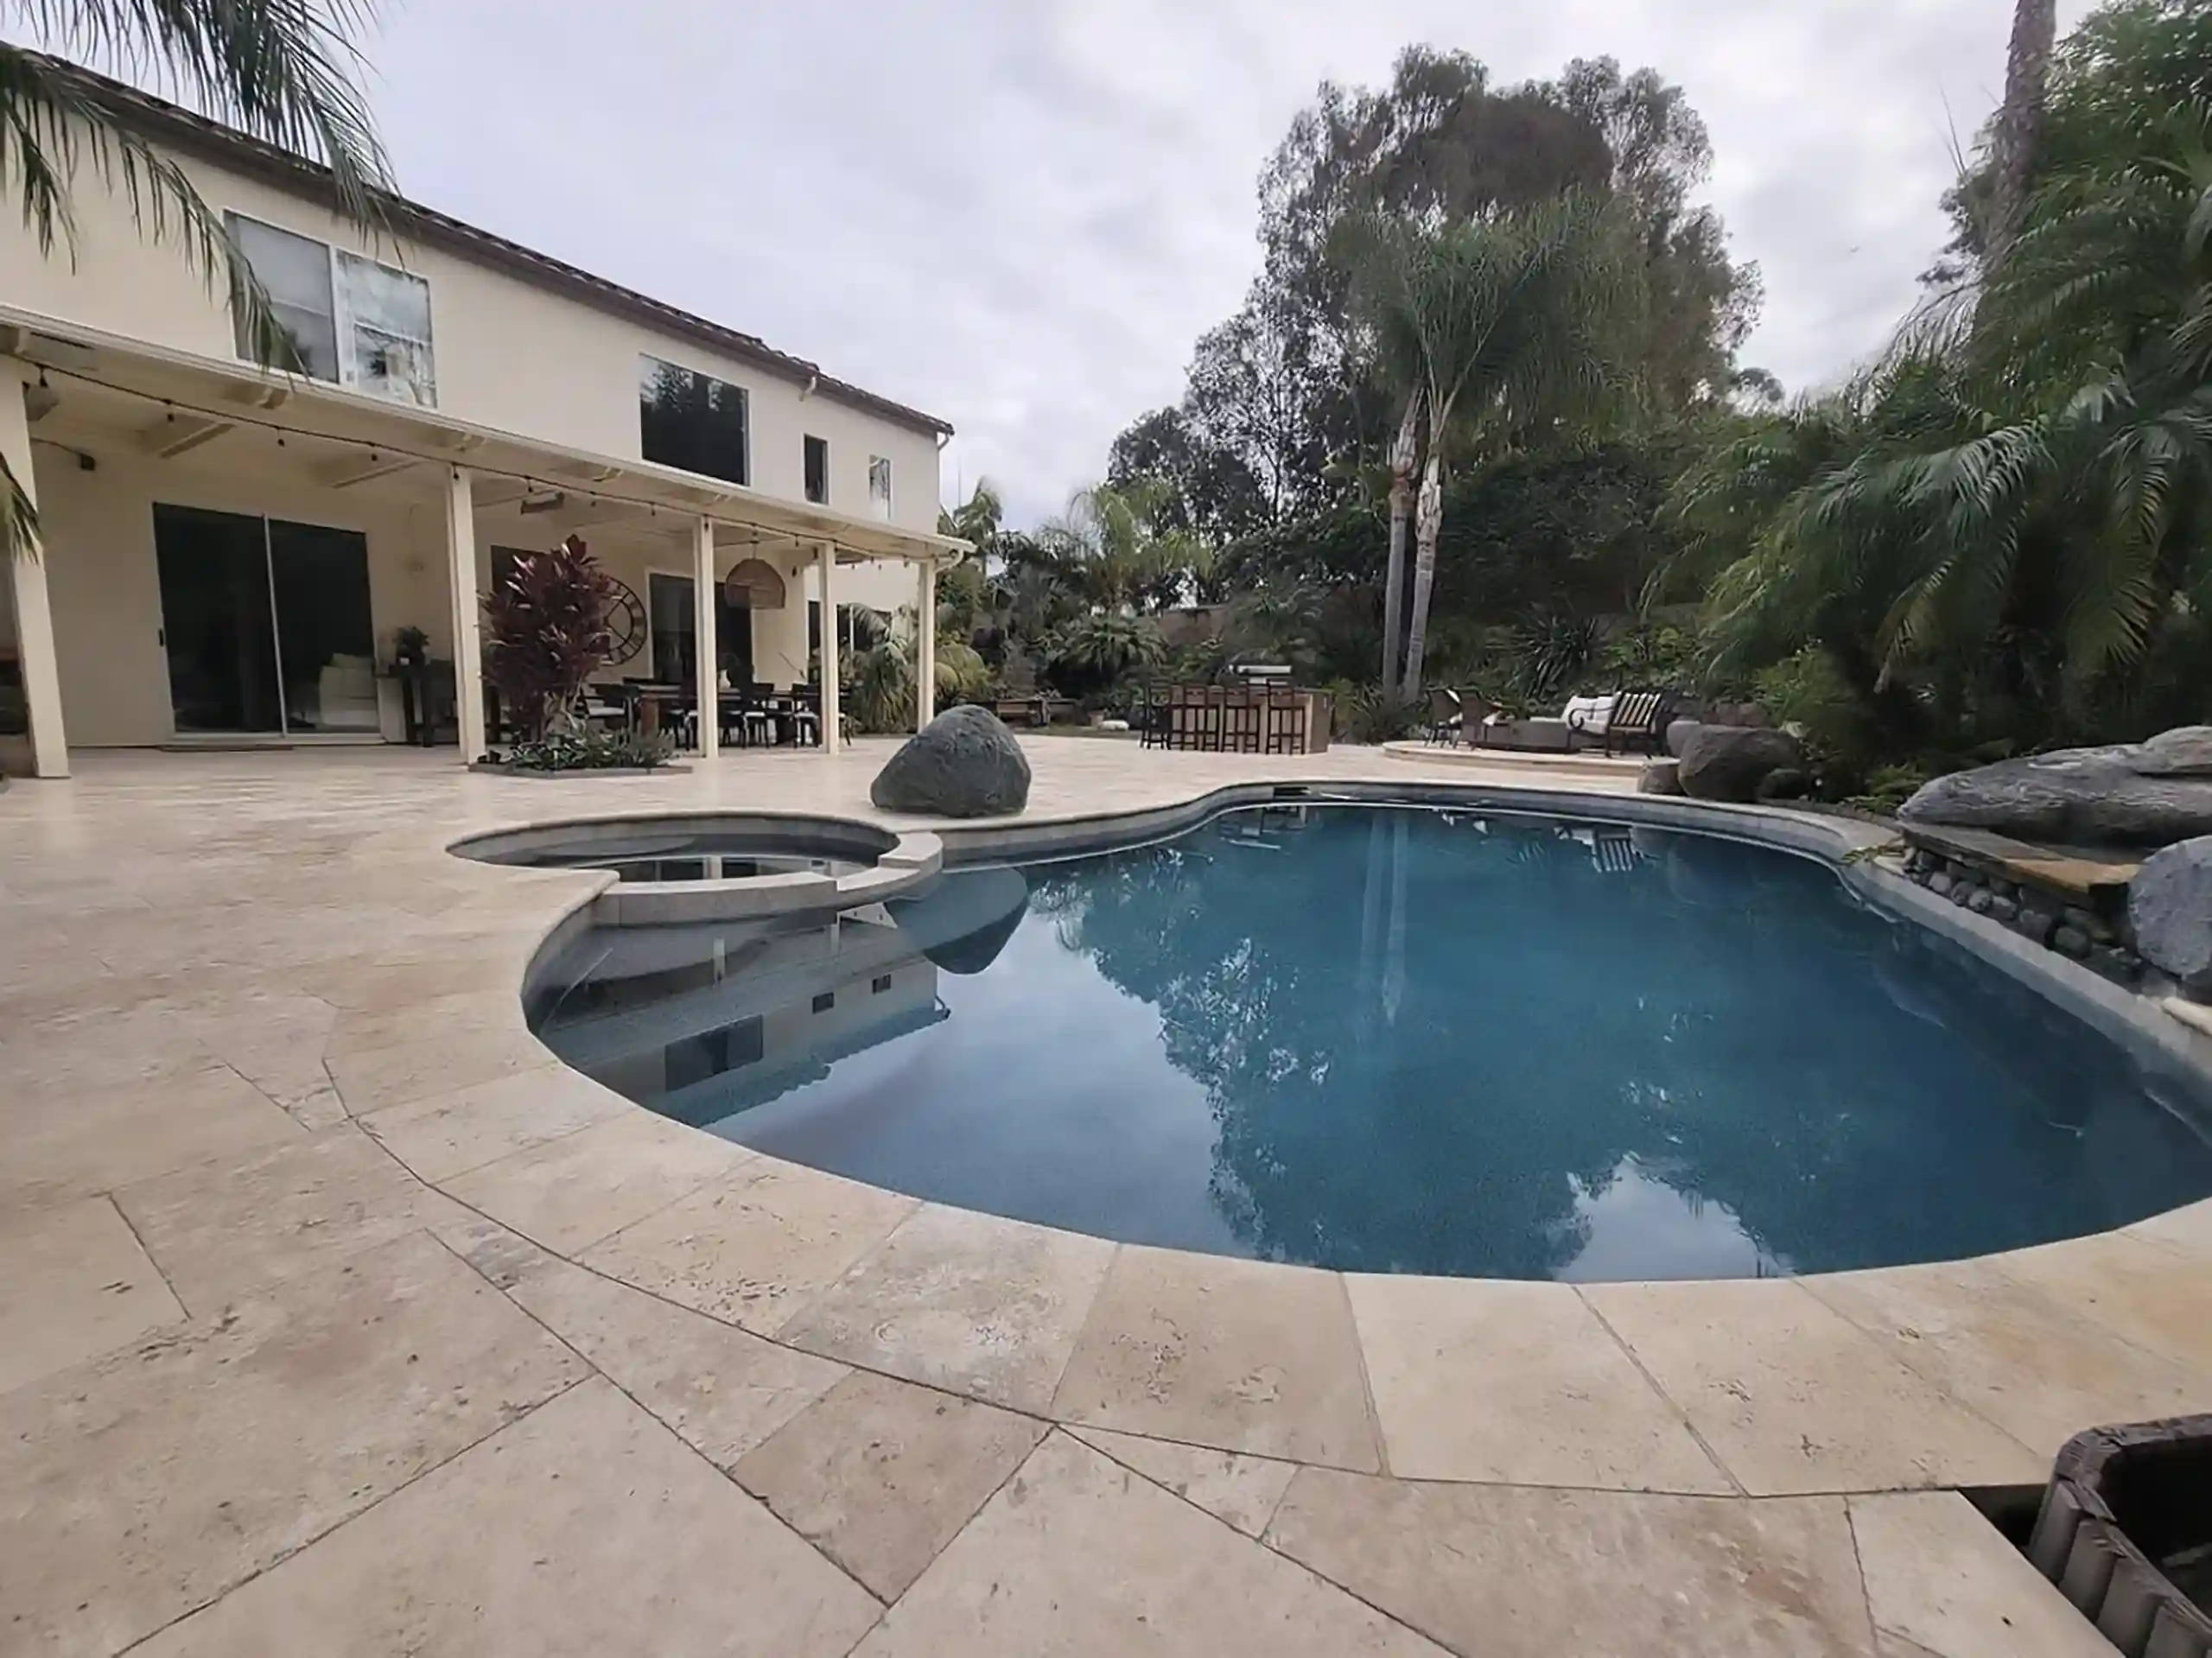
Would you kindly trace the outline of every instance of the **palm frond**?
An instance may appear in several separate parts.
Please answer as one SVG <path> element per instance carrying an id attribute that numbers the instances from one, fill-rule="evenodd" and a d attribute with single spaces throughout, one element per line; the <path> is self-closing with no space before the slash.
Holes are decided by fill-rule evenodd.
<path id="1" fill-rule="evenodd" d="M 213 117 L 328 168 L 340 212 L 356 222 L 372 226 L 378 221 L 378 195 L 391 190 L 391 170 L 361 85 L 364 66 L 352 36 L 374 22 L 372 0 L 19 0 L 35 35 L 67 55 L 115 72 L 124 79 L 153 79 Z"/>
<path id="2" fill-rule="evenodd" d="M 118 122 L 82 78 L 48 59 L 0 44 L 0 181 L 21 189 L 24 219 L 49 257 L 58 234 L 75 258 L 68 193 L 72 181 L 86 172 L 103 188 L 123 197 L 140 232 L 155 243 L 175 245 L 213 293 L 219 291 L 241 321 L 259 361 L 288 370 L 299 367 L 296 343 L 275 318 L 265 289 L 237 245 L 222 216 L 206 201 L 183 168 L 132 128 Z"/>

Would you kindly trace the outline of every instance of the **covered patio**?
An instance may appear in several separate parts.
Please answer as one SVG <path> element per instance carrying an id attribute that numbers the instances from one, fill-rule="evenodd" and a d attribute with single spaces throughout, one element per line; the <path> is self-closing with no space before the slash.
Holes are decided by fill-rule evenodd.
<path id="1" fill-rule="evenodd" d="M 0 741 L 0 765 L 40 778 L 69 775 L 71 747 L 294 746 L 399 740 L 398 638 L 407 632 L 441 672 L 448 662 L 461 758 L 482 756 L 492 736 L 482 671 L 482 602 L 512 559 L 580 536 L 619 583 L 618 651 L 605 677 L 650 685 L 705 758 L 737 727 L 723 704 L 756 693 L 814 694 L 823 747 L 841 746 L 839 604 L 915 609 L 919 724 L 933 715 L 935 575 L 965 543 L 633 460 L 533 443 L 422 409 L 75 329 L 67 340 L 0 310 L 0 452 L 34 492 L 41 518 L 41 556 L 10 561 L 0 617 L 0 660 L 11 660 L 28 732 Z"/>

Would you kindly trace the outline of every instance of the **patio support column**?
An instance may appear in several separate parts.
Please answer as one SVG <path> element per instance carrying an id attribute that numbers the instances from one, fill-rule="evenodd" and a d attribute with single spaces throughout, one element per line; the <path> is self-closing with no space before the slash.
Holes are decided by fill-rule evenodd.
<path id="1" fill-rule="evenodd" d="M 934 561 L 926 559 L 920 562 L 918 588 L 917 686 L 917 732 L 926 727 L 935 714 L 936 615 L 936 572 Z"/>
<path id="2" fill-rule="evenodd" d="M 465 765 L 482 757 L 487 748 L 472 474 L 458 467 L 451 473 L 446 505 L 459 741 Z"/>
<path id="3" fill-rule="evenodd" d="M 70 775 L 58 674 L 58 663 L 48 594 L 48 549 L 35 543 L 11 558 L 3 552 L 13 603 L 19 661 L 29 719 L 33 776 L 39 778 L 67 778 Z M 0 453 L 26 497 L 35 508 L 36 491 L 25 397 L 30 374 L 20 362 L 0 366 Z"/>
<path id="4" fill-rule="evenodd" d="M 697 740 L 698 752 L 702 759 L 714 759 L 719 753 L 718 685 L 719 682 L 718 586 L 716 579 L 715 529 L 711 520 L 702 516 L 696 522 L 695 530 L 695 621 Z"/>
<path id="5" fill-rule="evenodd" d="M 832 542 L 819 543 L 817 556 L 822 639 L 819 652 L 820 709 L 823 749 L 827 755 L 842 751 L 839 633 L 836 591 L 836 548 Z"/>

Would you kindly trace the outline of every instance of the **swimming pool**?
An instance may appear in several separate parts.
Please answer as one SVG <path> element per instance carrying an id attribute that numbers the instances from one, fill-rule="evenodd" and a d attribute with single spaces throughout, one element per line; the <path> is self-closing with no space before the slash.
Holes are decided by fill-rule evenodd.
<path id="1" fill-rule="evenodd" d="M 1697 834 L 1433 807 L 1311 805 L 1225 811 L 1173 841 L 1063 861 L 958 871 L 915 896 L 823 917 L 585 932 L 534 975 L 533 1023 L 567 1061 L 652 1109 L 773 1154 L 916 1196 L 1119 1240 L 1361 1271 L 1592 1280 L 1797 1274 L 1960 1257 L 2107 1229 L 2212 1193 L 2212 1109 L 2197 1079 L 2142 1062 L 2047 999 L 1934 934 L 1866 905 L 1825 865 L 1779 850 Z"/>

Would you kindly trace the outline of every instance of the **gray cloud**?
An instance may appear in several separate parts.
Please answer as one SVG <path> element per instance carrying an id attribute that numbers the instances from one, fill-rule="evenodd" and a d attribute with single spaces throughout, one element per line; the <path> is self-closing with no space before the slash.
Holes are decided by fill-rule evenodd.
<path id="1" fill-rule="evenodd" d="M 2008 0 L 984 0 L 936 5 L 868 0 L 777 6 L 645 0 L 624 9 L 416 0 L 372 43 L 378 109 L 406 189 L 429 203 L 816 359 L 833 372 L 944 416 L 961 429 L 946 459 L 945 489 L 989 474 L 1025 522 L 1101 471 L 1110 437 L 1137 413 L 1176 397 L 1195 336 L 1236 306 L 1256 265 L 1255 182 L 1267 156 L 1320 79 L 1377 82 L 1400 47 L 1416 39 L 1472 51 L 1507 80 L 1554 73 L 1569 57 L 1611 54 L 1681 82 L 1712 127 L 1718 161 L 1707 194 L 1727 218 L 1736 253 L 1764 266 L 1768 308 L 1746 355 L 1797 388 L 1833 379 L 1881 346 L 1945 234 L 1936 200 L 2001 87 Z M 2062 23 L 2077 22 L 2088 0 L 2064 0 Z"/>

